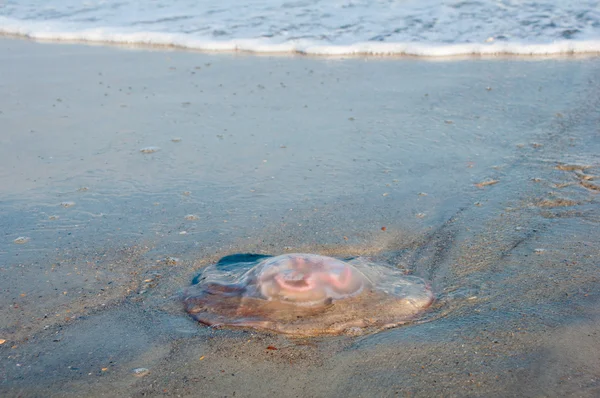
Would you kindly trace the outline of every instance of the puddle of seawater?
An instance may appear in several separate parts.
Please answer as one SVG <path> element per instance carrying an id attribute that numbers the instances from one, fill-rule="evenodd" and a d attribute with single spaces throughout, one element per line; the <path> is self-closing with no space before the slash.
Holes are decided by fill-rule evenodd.
<path id="1" fill-rule="evenodd" d="M 116 394 L 130 396 L 181 395 L 377 396 L 410 395 L 594 395 L 600 387 L 600 367 L 592 354 L 598 337 L 598 204 L 595 175 L 599 175 L 597 60 L 467 60 L 431 63 L 420 60 L 277 58 L 168 52 L 130 52 L 126 50 L 2 41 L 0 124 L 0 157 L 1 301 L 8 304 L 0 308 L 2 390 L 10 395 L 34 395 L 53 390 L 56 396 Z M 309 252 L 340 257 L 359 255 L 398 265 L 431 282 L 438 299 L 424 321 L 367 336 L 294 339 L 247 330 L 215 330 L 194 324 L 176 298 L 202 267 L 227 254 L 247 252 L 271 254 Z"/>

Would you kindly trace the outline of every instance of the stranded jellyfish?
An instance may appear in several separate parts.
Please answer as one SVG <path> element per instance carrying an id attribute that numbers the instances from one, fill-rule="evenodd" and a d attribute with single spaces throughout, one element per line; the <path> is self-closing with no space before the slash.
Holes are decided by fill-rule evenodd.
<path id="1" fill-rule="evenodd" d="M 433 295 L 427 283 L 419 278 L 405 275 L 401 270 L 372 262 L 360 257 L 345 261 L 334 258 L 311 254 L 287 254 L 274 257 L 250 254 L 239 254 L 224 257 L 216 264 L 211 265 L 195 278 L 192 286 L 185 291 L 183 301 L 187 312 L 202 324 L 218 327 L 224 326 L 253 328 L 300 336 L 349 333 L 354 334 L 393 327 L 413 319 L 433 302 Z"/>

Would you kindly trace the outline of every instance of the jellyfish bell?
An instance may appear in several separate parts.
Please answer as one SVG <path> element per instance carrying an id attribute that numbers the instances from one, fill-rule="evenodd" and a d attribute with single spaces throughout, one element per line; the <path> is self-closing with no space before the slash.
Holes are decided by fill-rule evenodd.
<path id="1" fill-rule="evenodd" d="M 359 258 L 348 261 L 312 254 L 288 254 L 274 257 L 254 255 L 236 255 L 225 257 L 217 263 L 206 268 L 195 281 L 194 285 L 186 290 L 183 301 L 187 312 L 201 323 L 212 326 L 246 327 L 302 336 L 349 333 L 356 334 L 357 330 L 378 330 L 396 326 L 413 319 L 432 303 L 433 295 L 427 283 L 419 278 L 404 275 L 400 270 Z"/>

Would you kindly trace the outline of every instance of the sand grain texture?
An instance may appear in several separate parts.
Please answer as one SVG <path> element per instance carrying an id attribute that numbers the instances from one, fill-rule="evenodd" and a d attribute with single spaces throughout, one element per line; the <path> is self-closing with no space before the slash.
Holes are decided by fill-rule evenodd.
<path id="1" fill-rule="evenodd" d="M 183 396 L 295 396 L 597 396 L 600 390 L 599 299 L 600 218 L 597 191 L 579 174 L 600 175 L 598 59 L 471 59 L 430 61 L 412 59 L 273 57 L 61 45 L 4 39 L 0 41 L 0 232 L 0 302 L 9 304 L 0 308 L 0 396 Z M 297 339 L 245 330 L 216 330 L 199 325 L 185 314 L 179 295 L 203 267 L 230 253 L 277 253 L 306 252 L 343 257 L 361 255 L 396 266 L 430 282 L 437 300 L 421 321 L 372 335 Z M 141 148 L 159 148 L 160 152 L 140 153 Z M 19 237 L 29 237 L 27 244 L 14 244 Z"/>

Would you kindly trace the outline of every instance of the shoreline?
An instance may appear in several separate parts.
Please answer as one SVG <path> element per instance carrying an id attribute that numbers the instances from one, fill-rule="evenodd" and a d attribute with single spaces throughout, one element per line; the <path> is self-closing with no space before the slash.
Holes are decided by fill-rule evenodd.
<path id="1" fill-rule="evenodd" d="M 262 56 L 302 57 L 332 59 L 361 58 L 419 59 L 437 61 L 472 59 L 521 59 L 526 60 L 571 59 L 594 58 L 600 56 L 600 40 L 577 42 L 562 41 L 549 44 L 523 45 L 532 49 L 509 50 L 505 47 L 520 46 L 514 43 L 505 43 L 498 45 L 477 44 L 475 50 L 466 50 L 451 51 L 452 48 L 458 49 L 466 47 L 472 44 L 457 44 L 449 46 L 440 52 L 434 54 L 436 45 L 420 45 L 412 43 L 388 43 L 382 44 L 366 42 L 349 45 L 338 45 L 328 46 L 316 45 L 301 49 L 297 48 L 292 44 L 279 44 L 268 50 L 263 44 L 257 49 L 250 48 L 256 40 L 250 39 L 233 40 L 229 42 L 206 44 L 188 44 L 166 43 L 151 43 L 141 40 L 139 42 L 126 40 L 94 39 L 66 38 L 46 38 L 28 34 L 22 34 L 0 31 L 0 39 L 24 40 L 40 43 L 55 44 L 100 46 L 151 51 L 182 51 L 206 54 L 236 54 Z M 562 45 L 565 49 L 557 51 L 550 51 L 551 46 Z M 372 49 L 361 49 L 367 46 L 376 46 Z"/>

